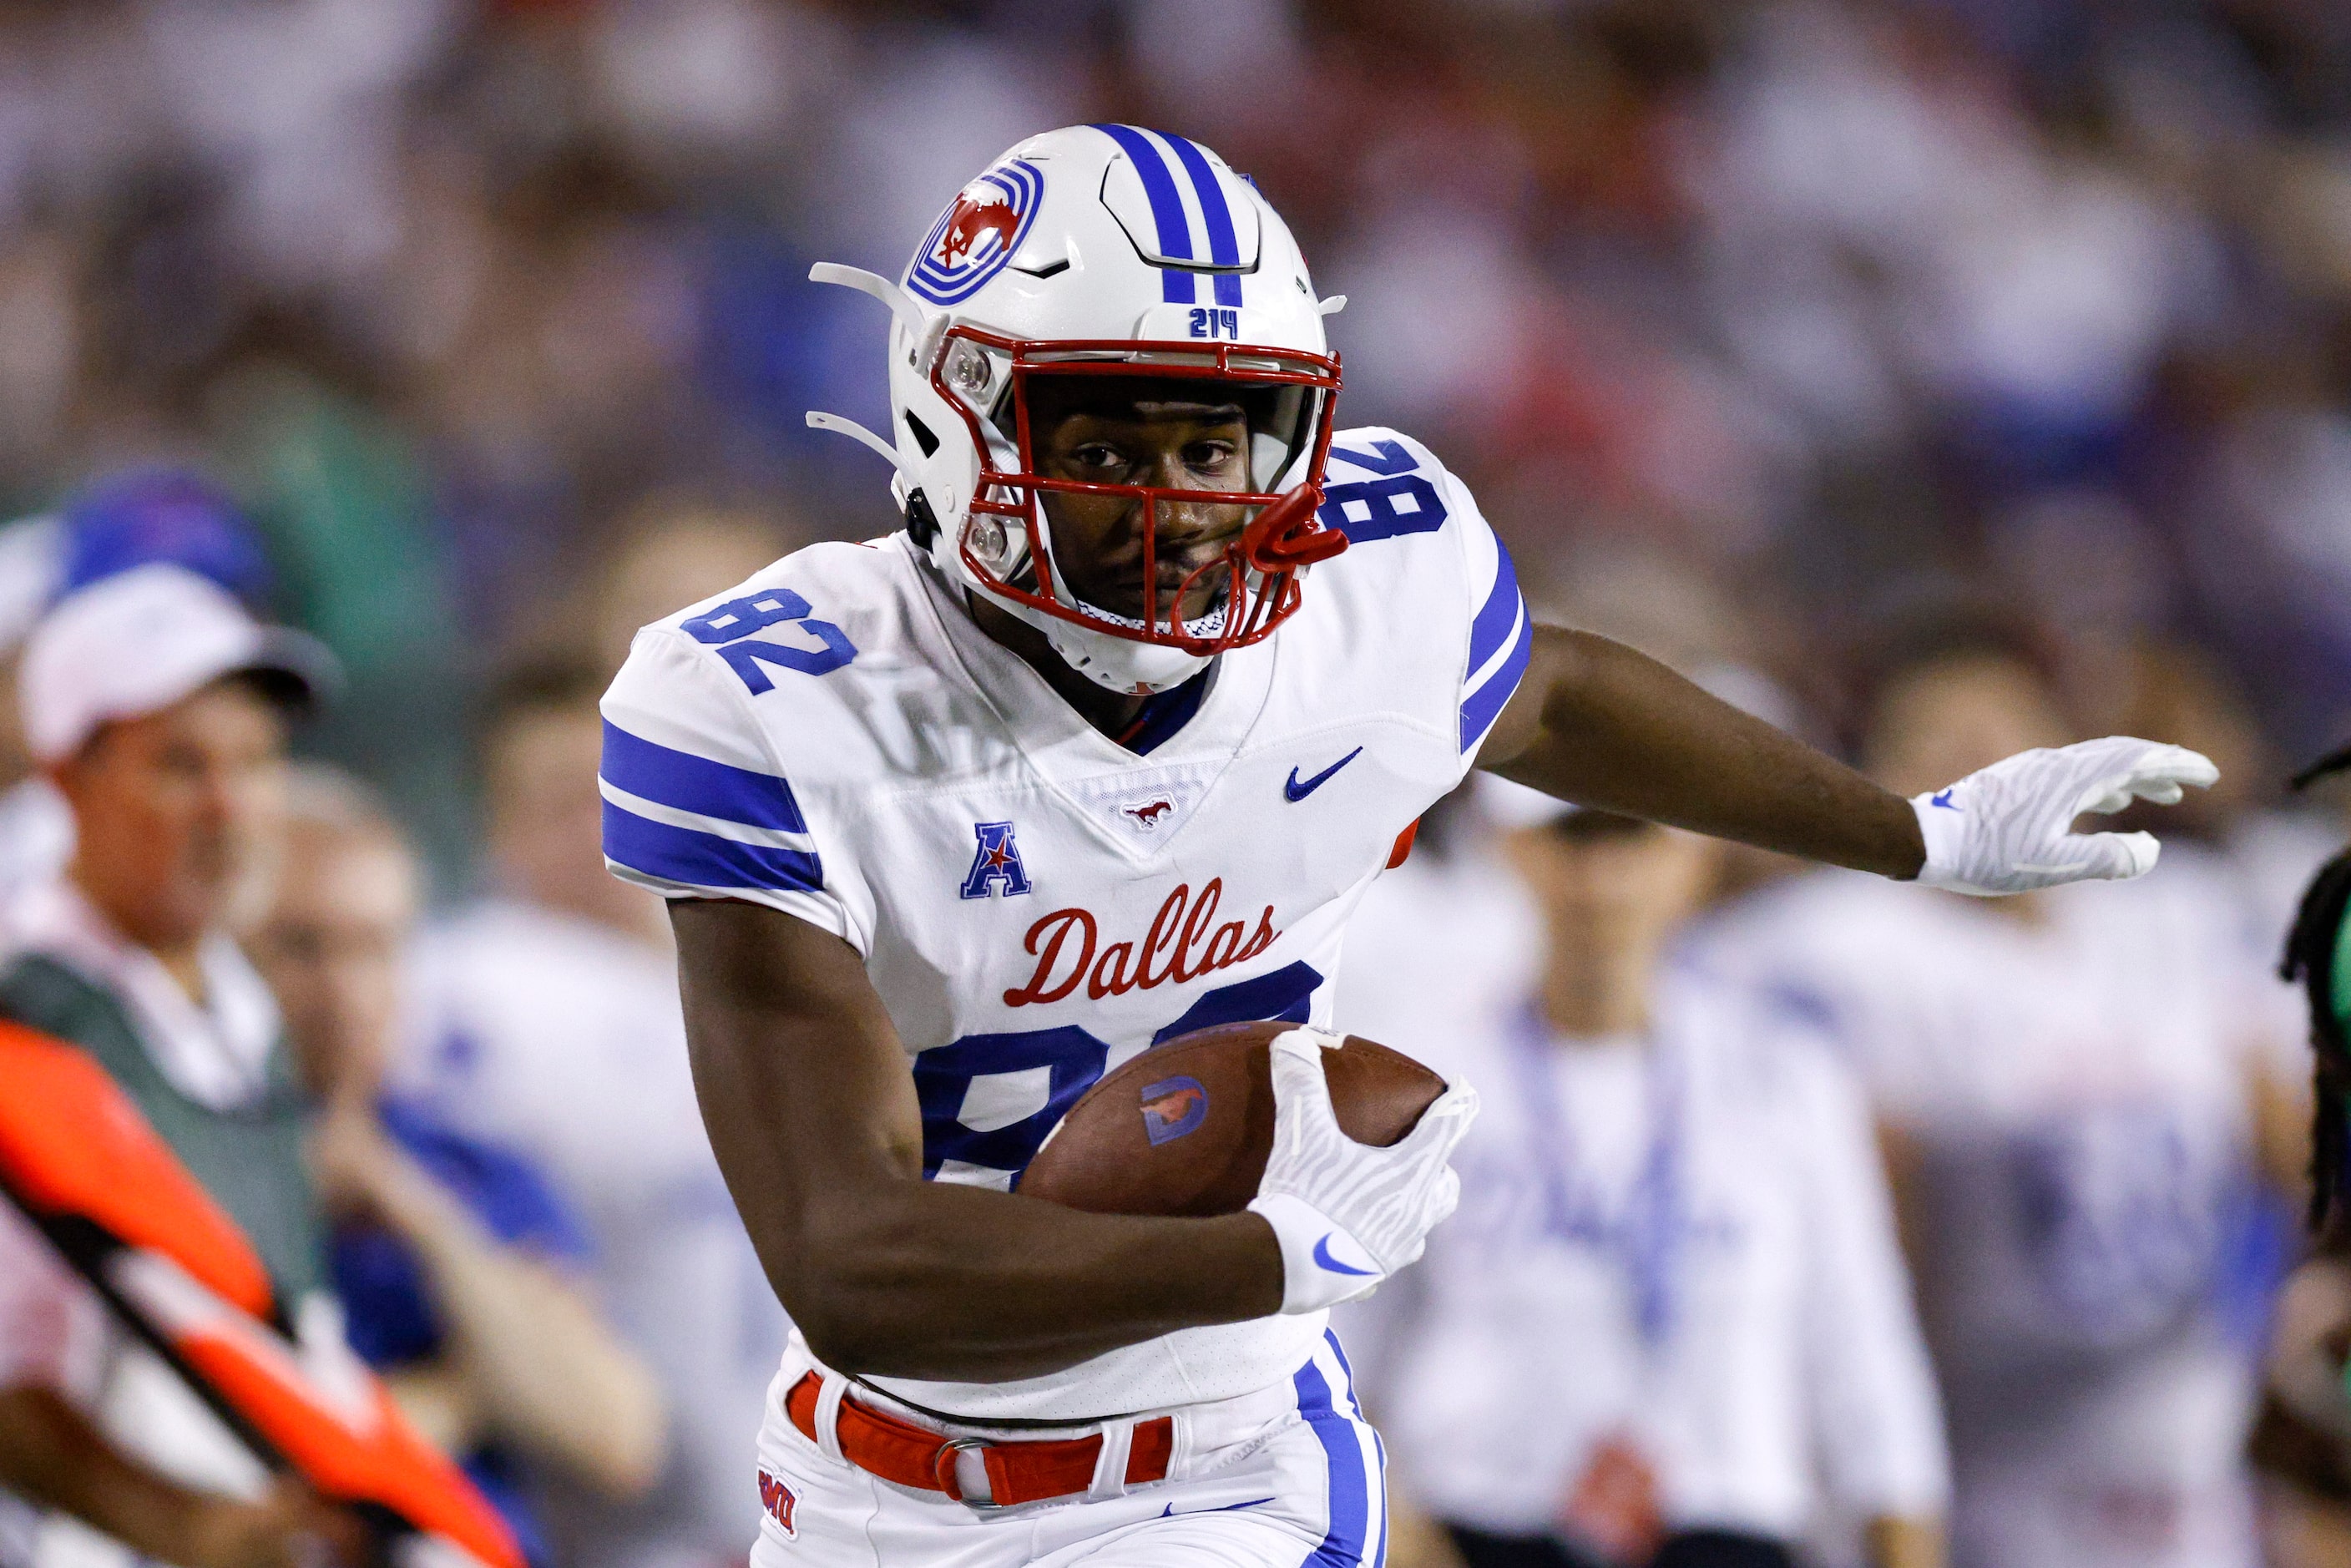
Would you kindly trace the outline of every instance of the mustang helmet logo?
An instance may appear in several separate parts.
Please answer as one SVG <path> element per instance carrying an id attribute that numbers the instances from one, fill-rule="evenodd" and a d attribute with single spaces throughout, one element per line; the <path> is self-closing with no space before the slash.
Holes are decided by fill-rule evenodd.
<path id="1" fill-rule="evenodd" d="M 993 233 L 1000 250 L 1008 251 L 1019 227 L 1019 216 L 994 187 L 983 187 L 983 194 L 961 194 L 948 214 L 945 233 L 934 256 L 944 270 L 953 270 L 972 256 L 981 235 Z"/>
<path id="2" fill-rule="evenodd" d="M 1018 158 L 989 170 L 963 189 L 935 225 L 909 269 L 904 284 L 911 292 L 935 305 L 951 306 L 969 298 L 1007 265 L 1022 242 L 1042 204 L 1044 179 L 1036 166 Z"/>

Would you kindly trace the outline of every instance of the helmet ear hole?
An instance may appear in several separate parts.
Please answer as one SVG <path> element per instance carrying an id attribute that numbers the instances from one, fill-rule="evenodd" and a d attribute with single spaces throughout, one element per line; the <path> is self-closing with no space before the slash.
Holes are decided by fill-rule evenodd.
<path id="1" fill-rule="evenodd" d="M 903 416 L 923 455 L 926 459 L 935 455 L 940 445 L 939 440 L 914 413 L 908 411 Z"/>

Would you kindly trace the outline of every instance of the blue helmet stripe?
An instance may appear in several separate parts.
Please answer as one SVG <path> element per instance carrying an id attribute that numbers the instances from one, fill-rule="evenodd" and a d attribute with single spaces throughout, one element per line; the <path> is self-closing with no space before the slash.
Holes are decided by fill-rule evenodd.
<path id="1" fill-rule="evenodd" d="M 1200 146 L 1185 138 L 1169 134 L 1167 138 L 1192 181 L 1207 228 L 1212 263 L 1220 267 L 1238 267 L 1240 260 L 1235 225 L 1220 183 Z M 1238 273 L 1218 273 L 1212 277 L 1217 304 L 1238 307 L 1242 303 L 1241 280 Z"/>
<path id="2" fill-rule="evenodd" d="M 1161 153 L 1150 139 L 1134 128 L 1117 124 L 1101 124 L 1094 127 L 1113 138 L 1125 152 L 1141 178 L 1153 213 L 1160 252 L 1164 256 L 1189 261 L 1194 255 L 1188 221 L 1173 178 Z M 1162 268 L 1164 301 L 1192 304 L 1196 299 L 1193 274 L 1176 267 Z"/>

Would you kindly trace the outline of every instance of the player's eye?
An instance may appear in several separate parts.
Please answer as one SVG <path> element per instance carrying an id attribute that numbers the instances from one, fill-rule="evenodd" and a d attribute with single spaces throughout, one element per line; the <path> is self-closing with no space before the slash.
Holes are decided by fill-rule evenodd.
<path id="1" fill-rule="evenodd" d="M 1070 455 L 1070 461 L 1079 468 L 1109 471 L 1124 466 L 1124 456 L 1117 448 L 1106 443 L 1090 442 L 1078 446 Z"/>
<path id="2" fill-rule="evenodd" d="M 1235 443 L 1220 440 L 1204 440 L 1188 444 L 1184 452 L 1185 461 L 1197 473 L 1220 473 L 1228 469 L 1238 458 L 1238 449 Z"/>

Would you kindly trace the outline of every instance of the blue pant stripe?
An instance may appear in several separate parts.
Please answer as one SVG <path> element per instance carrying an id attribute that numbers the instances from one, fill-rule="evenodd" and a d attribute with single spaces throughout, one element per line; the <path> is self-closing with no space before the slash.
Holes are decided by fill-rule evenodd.
<path id="1" fill-rule="evenodd" d="M 1363 1452 L 1356 1437 L 1357 1424 L 1334 1407 L 1329 1384 L 1319 1368 L 1310 1360 L 1294 1376 L 1301 1416 L 1308 1422 L 1327 1455 L 1329 1522 L 1322 1543 L 1301 1563 L 1301 1568 L 1361 1568 L 1368 1531 L 1371 1499 Z"/>
<path id="2" fill-rule="evenodd" d="M 1238 267 L 1240 259 L 1235 225 L 1221 186 L 1202 149 L 1184 137 L 1169 135 L 1168 139 L 1194 184 L 1207 233 L 1211 262 L 1219 267 Z M 1242 303 L 1241 278 L 1238 273 L 1218 273 L 1213 278 L 1215 299 L 1218 305 L 1238 307 Z"/>
<path id="3" fill-rule="evenodd" d="M 1171 173 L 1156 145 L 1134 128 L 1118 124 L 1100 124 L 1094 127 L 1113 138 L 1134 163 L 1144 188 L 1154 217 L 1161 255 L 1172 259 L 1189 261 L 1194 256 L 1188 221 Z M 1176 267 L 1162 268 L 1164 301 L 1192 304 L 1196 299 L 1193 274 Z"/>

